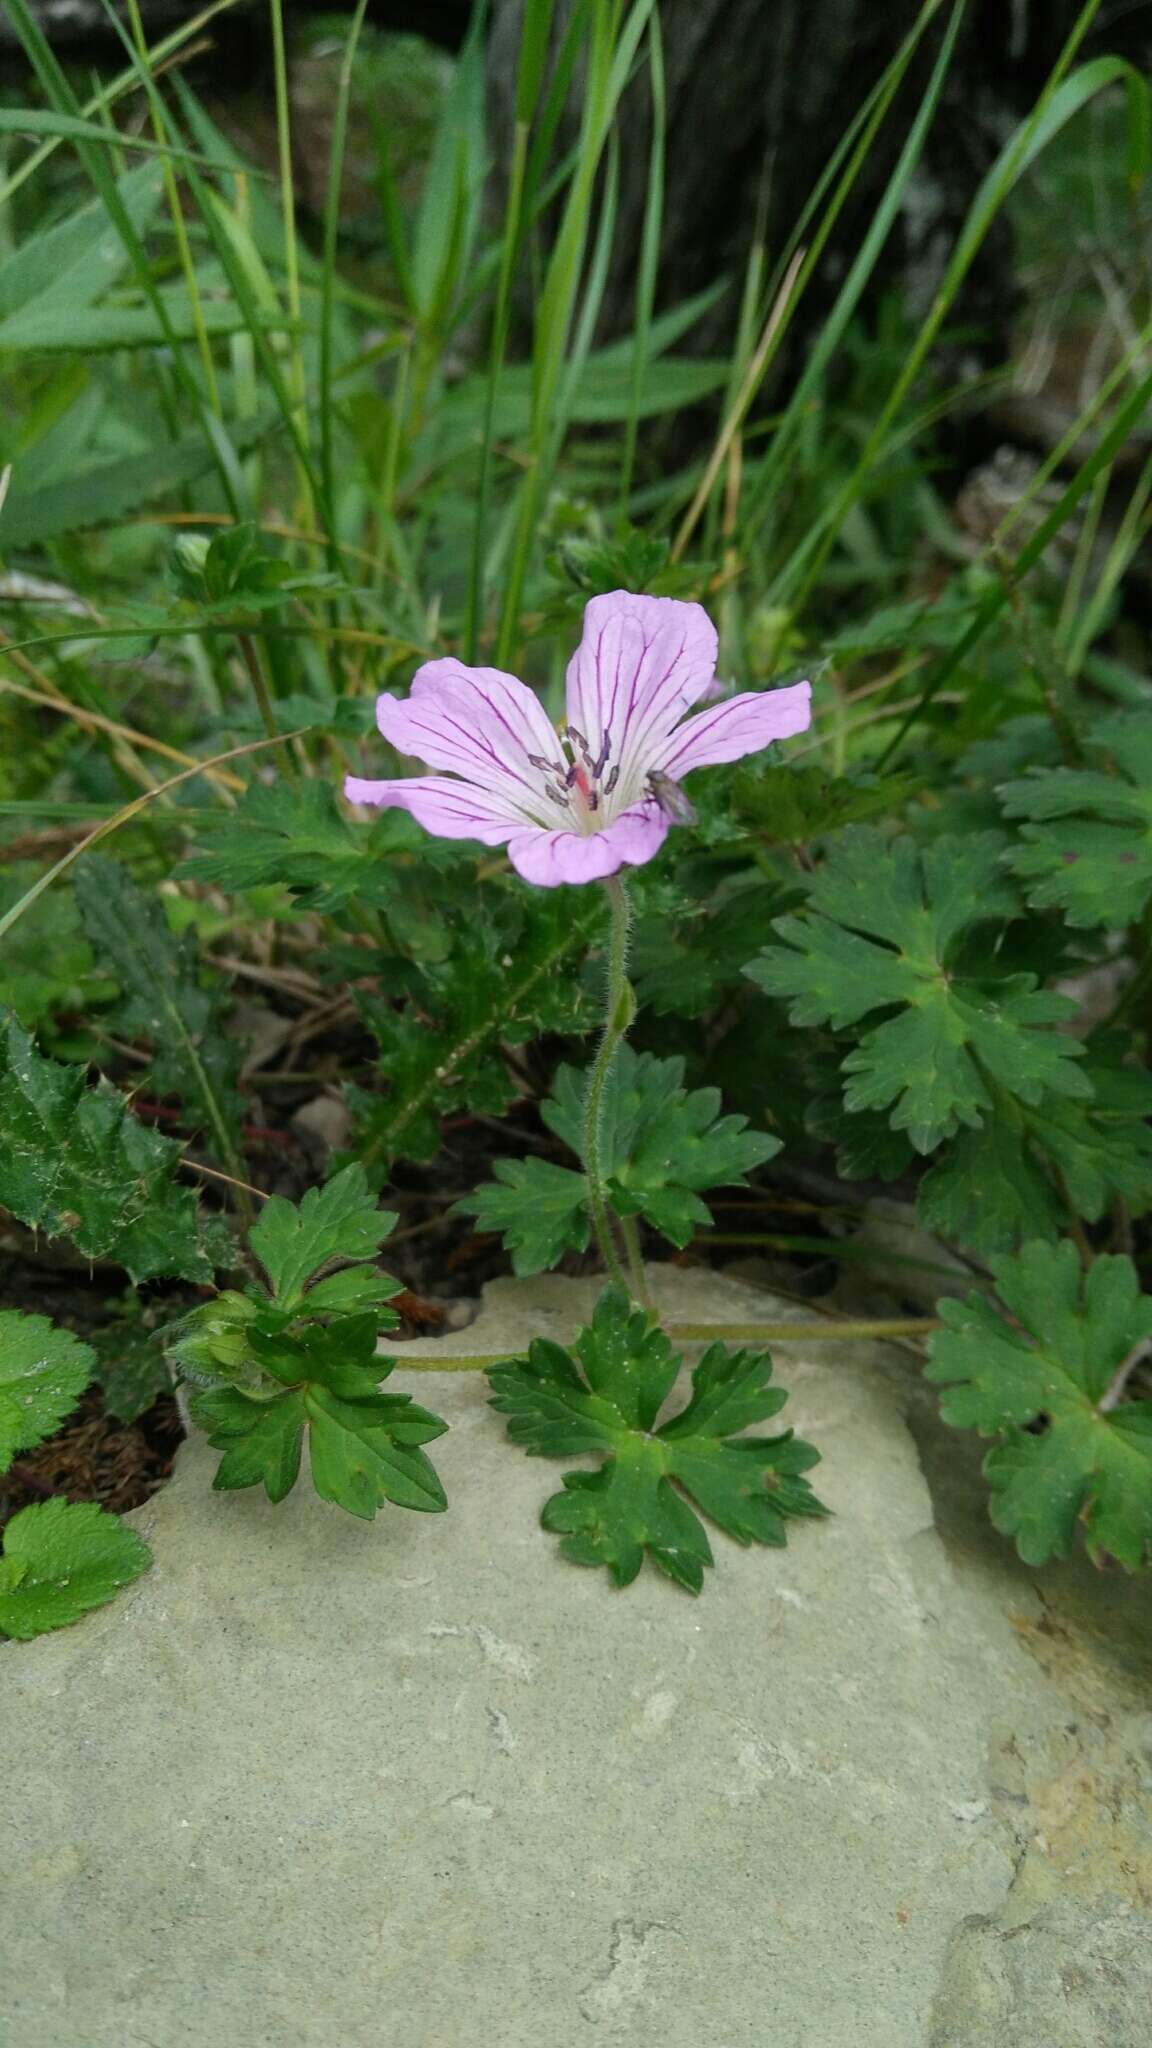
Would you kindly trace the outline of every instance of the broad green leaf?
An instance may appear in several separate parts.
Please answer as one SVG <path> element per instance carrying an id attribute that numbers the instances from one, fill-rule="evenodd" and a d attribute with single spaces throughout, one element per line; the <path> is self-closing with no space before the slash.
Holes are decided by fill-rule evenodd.
<path id="1" fill-rule="evenodd" d="M 429 1512 L 441 1512 L 447 1505 L 440 1481 L 420 1446 L 444 1433 L 447 1424 L 403 1395 L 379 1392 L 379 1383 L 393 1368 L 376 1350 L 378 1316 L 369 1313 L 302 1327 L 300 1336 L 249 1329 L 248 1342 L 266 1377 L 260 1387 L 219 1386 L 195 1397 L 194 1412 L 214 1447 L 225 1450 L 213 1484 L 223 1491 L 262 1483 L 271 1501 L 281 1501 L 296 1483 L 306 1431 L 312 1479 L 321 1496 L 360 1518 L 371 1519 L 385 1502 Z"/>
<path id="2" fill-rule="evenodd" d="M 498 1159 L 493 1168 L 495 1179 L 478 1187 L 472 1195 L 460 1201 L 458 1212 L 472 1215 L 480 1232 L 500 1232 L 517 1276 L 531 1275 L 555 1267 L 567 1250 L 582 1251 L 588 1243 L 590 1229 L 585 1175 L 543 1159 L 529 1157 L 522 1160 Z"/>
<path id="3" fill-rule="evenodd" d="M 501 1115 L 524 1089 L 510 1074 L 503 1050 L 551 1032 L 578 1032 L 591 1026 L 598 1000 L 580 977 L 578 960 L 604 918 L 598 891 L 574 892 L 582 899 L 574 904 L 554 899 L 565 892 L 500 889 L 488 880 L 463 924 L 454 929 L 452 949 L 445 959 L 421 962 L 418 978 L 404 962 L 404 1003 L 365 998 L 361 1012 L 380 1044 L 380 1070 L 389 1090 L 384 1098 L 353 1087 L 348 1096 L 358 1116 L 353 1148 L 362 1159 L 431 1158 L 440 1147 L 440 1118 L 463 1110 Z"/>
<path id="4" fill-rule="evenodd" d="M 152 1048 L 151 1081 L 158 1093 L 179 1095 L 190 1130 L 207 1129 L 219 1158 L 227 1162 L 234 1154 L 234 1137 L 243 1109 L 236 1085 L 242 1047 L 224 1031 L 226 994 L 203 987 L 192 936 L 179 940 L 167 925 L 162 900 L 139 889 L 126 869 L 117 861 L 90 854 L 80 863 L 75 880 L 76 899 L 97 960 L 121 983 L 121 999 L 111 1015 L 120 1036 L 129 1040 L 145 1039 Z"/>
<path id="5" fill-rule="evenodd" d="M 371 1262 L 396 1223 L 395 1213 L 381 1211 L 361 1165 L 352 1163 L 321 1187 L 309 1188 L 298 1205 L 274 1195 L 263 1206 L 250 1234 L 250 1248 L 268 1276 L 275 1307 L 286 1316 L 361 1308 L 384 1301 L 400 1290 L 397 1283 L 375 1269 L 340 1272 L 318 1281 L 320 1270 L 336 1257 L 349 1262 Z"/>
<path id="6" fill-rule="evenodd" d="M 249 331 L 247 318 L 237 305 L 208 301 L 195 308 L 186 294 L 161 293 L 167 315 L 167 330 L 158 313 L 148 306 L 109 306 L 78 308 L 63 315 L 56 303 L 30 305 L 0 324 L 0 349 L 13 354 L 37 355 L 80 352 L 89 355 L 111 350 L 153 349 L 169 345 L 169 334 L 184 340 L 195 339 L 201 329 L 217 337 Z M 288 324 L 281 316 L 266 323 L 281 332 Z"/>
<path id="7" fill-rule="evenodd" d="M 340 812 L 334 791 L 326 781 L 312 779 L 295 786 L 284 783 L 250 785 L 236 808 L 203 825 L 197 835 L 202 849 L 183 862 L 179 873 L 231 891 L 277 883 L 292 890 L 308 908 L 330 912 L 352 899 L 385 903 L 412 887 L 412 877 L 396 873 L 393 857 L 412 843 L 407 820 L 395 812 L 383 813 L 375 825 L 357 832 Z"/>
<path id="8" fill-rule="evenodd" d="M 118 1591 L 146 1571 L 152 1560 L 148 1544 L 119 1518 L 91 1503 L 75 1504 L 55 1499 L 22 1509 L 7 1522 L 0 1565 L 0 1634 L 23 1641 L 78 1620 L 82 1614 L 113 1599 Z"/>
<path id="9" fill-rule="evenodd" d="M 918 1189 L 918 1212 L 926 1226 L 984 1255 L 1015 1250 L 1029 1238 L 1056 1238 L 1072 1213 L 1094 1223 L 1119 1196 L 1133 1215 L 1142 1215 L 1152 1203 L 1152 1082 L 1143 1074 L 1101 1064 L 1089 1053 L 1084 1069 L 1093 1086 L 1094 1100 L 1081 1101 L 1045 1094 L 1036 1105 L 1004 1102 L 981 1129 L 961 1133 L 934 1163 Z"/>
<path id="10" fill-rule="evenodd" d="M 508 1433 L 531 1455 L 564 1457 L 596 1452 L 607 1460 L 597 1471 L 565 1474 L 564 1490 L 545 1503 L 543 1526 L 563 1537 L 562 1552 L 576 1563 L 605 1566 L 620 1587 L 635 1579 L 646 1553 L 669 1576 L 692 1592 L 700 1592 L 705 1567 L 713 1562 L 707 1534 L 690 1502 L 738 1543 L 785 1544 L 787 1517 L 825 1513 L 801 1475 L 819 1460 L 817 1452 L 788 1433 L 772 1438 L 734 1435 L 779 1411 L 788 1397 L 769 1383 L 773 1366 L 767 1355 L 711 1345 L 692 1375 L 692 1399 L 680 1413 L 658 1427 L 658 1415 L 673 1386 L 681 1363 L 665 1336 L 618 1291 L 609 1289 L 570 1351 L 546 1339 L 534 1340 L 526 1355 L 489 1370 L 493 1407 L 508 1417 Z"/>
<path id="11" fill-rule="evenodd" d="M 104 1080 L 89 1088 L 84 1070 L 44 1060 L 14 1018 L 0 1024 L 0 1203 L 22 1222 L 51 1236 L 65 1236 L 84 1257 L 115 1259 L 137 1282 L 162 1275 L 202 1282 L 211 1279 L 213 1260 L 199 1219 L 195 1192 L 174 1182 L 182 1148 L 135 1118 L 118 1092 Z"/>
<path id="12" fill-rule="evenodd" d="M 781 1141 L 767 1134 L 748 1130 L 745 1116 L 722 1115 L 719 1089 L 684 1090 L 684 1059 L 661 1059 L 623 1045 L 617 1057 L 604 1092 L 601 1151 L 612 1206 L 623 1216 L 641 1215 L 679 1248 L 687 1244 L 698 1226 L 711 1218 L 697 1190 L 743 1184 L 746 1174 L 778 1153 Z M 580 1151 L 587 1073 L 565 1066 L 557 1074 L 553 1096 L 542 1112 L 546 1124 L 575 1151 Z"/>
<path id="13" fill-rule="evenodd" d="M 54 315 L 58 334 L 69 333 L 69 321 L 117 281 L 129 263 L 129 249 L 100 202 L 89 204 L 62 221 L 30 233 L 0 266 L 0 349 L 5 348 L 13 317 L 25 311 Z M 122 207 L 138 233 L 145 232 L 164 192 L 161 168 L 155 163 L 136 166 L 119 179 L 116 190 Z"/>
<path id="14" fill-rule="evenodd" d="M 33 465 L 18 466 L 0 513 L 0 548 L 27 548 L 68 533 L 111 523 L 199 478 L 214 467 L 218 455 L 208 434 L 197 434 L 139 453 L 86 463 L 63 479 L 38 485 Z M 236 422 L 231 431 L 235 451 L 244 453 L 269 432 L 270 418 L 266 413 L 253 420 Z"/>
<path id="15" fill-rule="evenodd" d="M 718 1089 L 683 1090 L 684 1059 L 662 1060 L 624 1045 L 619 1051 L 604 1092 L 600 1151 L 611 1205 L 621 1217 L 641 1215 L 676 1246 L 687 1245 L 698 1226 L 711 1220 L 697 1189 L 742 1184 L 745 1174 L 780 1151 L 779 1139 L 747 1129 L 744 1116 L 719 1116 L 721 1100 Z M 583 1250 L 590 1232 L 584 1174 L 543 1160 L 498 1161 L 495 1182 L 484 1184 L 457 1205 L 458 1212 L 474 1215 L 481 1229 L 501 1230 L 518 1274 L 532 1274 L 555 1264 L 566 1249 Z M 543 1120 L 579 1157 L 588 1073 L 562 1065 L 557 1074 L 552 1098 L 542 1107 Z"/>
<path id="16" fill-rule="evenodd" d="M 1033 974 L 1002 975 L 986 988 L 965 960 L 964 945 L 975 928 L 1019 914 L 1014 891 L 1003 869 L 997 836 L 943 837 L 921 849 L 908 838 L 890 842 L 868 827 L 852 827 L 839 834 L 813 882 L 806 915 L 776 921 L 781 944 L 764 952 L 745 969 L 749 977 L 772 995 L 790 999 L 793 1023 L 852 1027 L 880 1009 L 894 1014 L 868 1027 L 843 1062 L 847 1111 L 887 1111 L 891 1125 L 924 1154 L 965 1126 L 982 1126 L 996 1085 L 1024 1103 L 1036 1104 L 1045 1092 L 1083 1100 L 1092 1088 L 1075 1064 L 1083 1048 L 1051 1028 L 1074 1014 L 1071 1001 L 1038 988 Z"/>
<path id="17" fill-rule="evenodd" d="M 73 1409 L 93 1377 L 96 1353 L 69 1331 L 55 1327 L 46 1317 L 14 1311 L 0 1311 L 0 1474 L 8 1468 L 16 1455 L 50 1436 Z"/>
<path id="18" fill-rule="evenodd" d="M 1011 866 L 1025 884 L 1029 902 L 1039 908 L 1059 907 L 1072 927 L 1123 927 L 1140 917 L 1152 893 L 1152 714 L 1136 712 L 1104 720 L 1087 739 L 1088 749 L 1115 770 L 1044 769 L 1004 784 L 1000 792 L 1006 816 L 1030 820 L 1020 828 L 1023 843 L 1011 855 Z"/>
<path id="19" fill-rule="evenodd" d="M 1018 1257 L 992 1261 L 999 1296 L 1015 1323 L 1008 1323 L 982 1295 L 938 1304 L 946 1329 L 933 1340 L 927 1375 L 943 1387 L 942 1408 L 946 1421 L 1000 1439 L 985 1460 L 995 1526 L 1015 1539 L 1020 1555 L 1032 1565 L 1069 1553 L 1079 1527 L 1092 1557 L 1112 1556 L 1133 1571 L 1152 1560 L 1152 1400 L 1105 1401 L 1119 1370 L 1152 1335 L 1152 1298 L 1142 1294 L 1135 1267 L 1127 1257 L 1099 1256 L 1084 1274 L 1073 1243 L 1029 1243 Z"/>

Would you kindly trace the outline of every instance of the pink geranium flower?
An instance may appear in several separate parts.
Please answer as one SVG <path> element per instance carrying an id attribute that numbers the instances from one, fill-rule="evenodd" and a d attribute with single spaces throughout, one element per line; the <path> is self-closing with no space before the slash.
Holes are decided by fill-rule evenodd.
<path id="1" fill-rule="evenodd" d="M 592 599 L 586 608 L 583 637 L 567 671 L 567 718 L 558 735 L 533 691 L 511 675 L 489 668 L 469 668 L 452 658 L 431 661 L 418 670 L 407 701 L 383 693 L 376 704 L 379 730 L 398 751 L 448 773 L 384 781 L 347 777 L 344 790 L 351 802 L 403 807 L 430 833 L 504 846 L 519 875 L 540 886 L 593 881 L 655 856 L 675 818 L 692 815 L 678 785 L 695 768 L 742 758 L 809 727 L 810 684 L 735 696 L 685 719 L 690 707 L 716 694 L 717 631 L 698 604 L 619 591 Z"/>

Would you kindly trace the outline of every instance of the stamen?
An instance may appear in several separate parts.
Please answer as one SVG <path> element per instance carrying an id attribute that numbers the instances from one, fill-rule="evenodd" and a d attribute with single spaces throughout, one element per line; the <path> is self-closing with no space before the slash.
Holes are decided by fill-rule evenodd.
<path id="1" fill-rule="evenodd" d="M 542 771 L 550 773 L 554 772 L 562 776 L 564 772 L 564 763 L 560 761 L 550 761 L 544 757 L 536 754 L 527 754 L 526 758 L 529 763 Z"/>
<path id="2" fill-rule="evenodd" d="M 545 786 L 545 794 L 555 803 L 567 811 L 569 807 L 568 798 L 564 792 L 548 782 Z"/>
<path id="3" fill-rule="evenodd" d="M 599 790 L 592 790 L 587 799 L 587 807 L 590 812 L 594 812 L 599 808 L 600 802 L 600 795 Z"/>
<path id="4" fill-rule="evenodd" d="M 604 789 L 604 795 L 609 798 L 613 793 L 619 781 L 622 767 L 618 764 L 612 769 Z"/>
<path id="5" fill-rule="evenodd" d="M 611 736 L 606 732 L 603 736 L 601 752 L 596 762 L 592 765 L 591 770 L 594 777 L 598 779 L 602 774 L 609 758 L 611 747 Z"/>

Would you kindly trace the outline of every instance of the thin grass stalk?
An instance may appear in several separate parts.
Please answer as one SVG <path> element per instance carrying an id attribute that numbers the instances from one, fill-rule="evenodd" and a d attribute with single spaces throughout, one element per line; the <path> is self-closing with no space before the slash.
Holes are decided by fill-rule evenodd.
<path id="1" fill-rule="evenodd" d="M 633 355 L 629 409 L 625 424 L 619 495 L 619 517 L 626 520 L 637 451 L 639 412 L 649 353 L 663 221 L 667 109 L 662 36 L 658 11 L 653 10 L 648 29 L 649 71 L 652 115 L 652 133 L 637 280 Z"/>

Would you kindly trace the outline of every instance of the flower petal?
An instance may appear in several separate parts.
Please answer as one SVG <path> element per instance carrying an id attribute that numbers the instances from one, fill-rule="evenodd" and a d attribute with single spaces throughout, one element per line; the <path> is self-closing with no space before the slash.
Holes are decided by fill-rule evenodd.
<path id="1" fill-rule="evenodd" d="M 385 693 L 377 699 L 377 723 L 382 733 L 399 752 L 417 757 L 433 768 L 452 770 L 487 792 L 500 791 L 516 806 L 525 823 L 549 824 L 549 800 L 545 794 L 546 772 L 530 758 L 562 767 L 559 741 L 536 695 L 515 677 L 494 669 L 471 669 L 448 657 L 422 665 L 414 678 L 407 700 Z"/>
<path id="2" fill-rule="evenodd" d="M 677 781 L 695 768 L 735 760 L 764 749 L 774 741 L 805 731 L 811 723 L 811 685 L 806 681 L 784 689 L 739 695 L 686 721 L 663 742 L 651 760 L 651 767 Z"/>
<path id="3" fill-rule="evenodd" d="M 496 793 L 486 793 L 474 785 L 446 777 L 431 777 L 376 781 L 347 776 L 343 790 L 349 802 L 405 809 L 428 831 L 443 837 L 472 839 L 488 845 L 499 845 L 523 830 L 524 820 L 519 810 Z"/>
<path id="4" fill-rule="evenodd" d="M 638 797 L 646 778 L 639 755 L 652 731 L 661 733 L 714 686 L 718 635 L 706 612 L 697 604 L 618 591 L 592 599 L 586 607 L 582 641 L 567 671 L 567 717 L 587 741 L 592 760 L 601 759 L 606 736 L 610 746 L 609 762 L 620 767 L 625 787 L 620 799 L 625 807 Z"/>
<path id="5" fill-rule="evenodd" d="M 508 854 L 513 867 L 526 881 L 545 887 L 602 879 L 617 872 L 622 865 L 643 865 L 659 851 L 669 828 L 669 820 L 657 804 L 648 799 L 621 815 L 607 829 L 587 835 L 561 831 L 528 831 L 517 833 L 508 842 Z"/>

